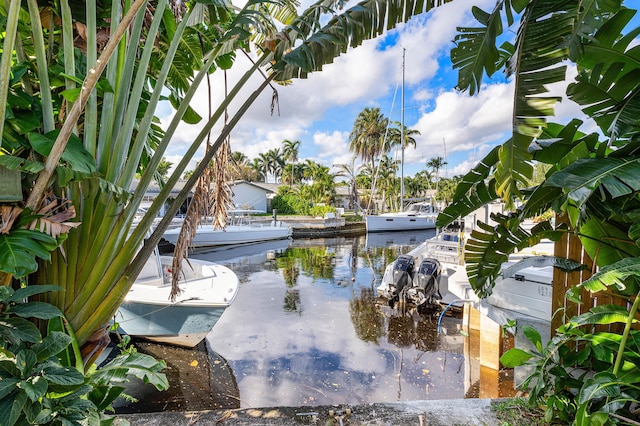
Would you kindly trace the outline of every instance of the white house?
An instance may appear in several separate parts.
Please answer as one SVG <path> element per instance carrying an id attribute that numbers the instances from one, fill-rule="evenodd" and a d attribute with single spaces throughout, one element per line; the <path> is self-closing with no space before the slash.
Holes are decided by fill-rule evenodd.
<path id="1" fill-rule="evenodd" d="M 231 184 L 230 187 L 233 192 L 233 199 L 234 203 L 237 207 L 266 211 L 271 211 L 271 200 L 277 193 L 278 188 L 283 184 L 281 184 L 258 182 L 249 182 L 244 180 L 240 180 Z"/>

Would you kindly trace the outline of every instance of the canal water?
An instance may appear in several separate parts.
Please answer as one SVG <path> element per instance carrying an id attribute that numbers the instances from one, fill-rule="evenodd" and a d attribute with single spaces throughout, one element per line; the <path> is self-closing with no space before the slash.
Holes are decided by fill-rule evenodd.
<path id="1" fill-rule="evenodd" d="M 226 311 L 207 338 L 209 357 L 183 350 L 183 370 L 195 365 L 210 364 L 204 372 L 190 372 L 195 384 L 185 385 L 184 371 L 173 387 L 178 395 L 143 396 L 135 410 L 125 409 L 121 411 L 154 411 L 158 409 L 192 409 L 376 403 L 395 401 L 478 397 L 479 366 L 459 315 L 444 316 L 438 333 L 438 311 L 418 312 L 414 309 L 391 307 L 375 293 L 386 266 L 400 254 L 405 253 L 433 235 L 433 231 L 406 233 L 384 233 L 342 238 L 287 240 L 195 252 L 189 257 L 217 262 L 232 268 L 241 282 L 236 300 Z M 147 352 L 163 357 L 162 350 L 146 347 Z M 177 403 L 169 407 L 171 398 Z"/>

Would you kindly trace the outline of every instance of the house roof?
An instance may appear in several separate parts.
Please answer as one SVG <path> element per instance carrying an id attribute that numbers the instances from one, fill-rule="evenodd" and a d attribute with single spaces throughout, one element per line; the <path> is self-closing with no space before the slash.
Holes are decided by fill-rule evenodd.
<path id="1" fill-rule="evenodd" d="M 242 184 L 250 185 L 263 190 L 269 193 L 277 193 L 278 188 L 284 184 L 278 183 L 253 182 L 251 182 L 244 180 L 234 181 L 230 186 L 233 187 Z"/>

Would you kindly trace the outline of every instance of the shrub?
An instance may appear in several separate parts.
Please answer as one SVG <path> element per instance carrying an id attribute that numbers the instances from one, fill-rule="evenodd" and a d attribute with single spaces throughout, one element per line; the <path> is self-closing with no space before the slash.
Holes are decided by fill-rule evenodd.
<path id="1" fill-rule="evenodd" d="M 112 409 L 111 404 L 125 390 L 122 385 L 130 374 L 152 384 L 159 390 L 168 389 L 168 382 L 161 370 L 165 368 L 165 363 L 131 349 L 126 349 L 99 370 L 94 364 L 86 370 L 73 332 L 59 310 L 51 304 L 41 302 L 27 301 L 30 297 L 50 291 L 59 291 L 60 287 L 49 285 L 33 285 L 16 290 L 7 286 L 0 286 L 0 425 L 7 426 L 31 424 L 59 424 L 70 425 L 93 424 L 110 424 L 114 419 L 105 413 Z M 36 325 L 28 319 L 37 319 L 47 323 L 47 333 L 44 338 Z"/>

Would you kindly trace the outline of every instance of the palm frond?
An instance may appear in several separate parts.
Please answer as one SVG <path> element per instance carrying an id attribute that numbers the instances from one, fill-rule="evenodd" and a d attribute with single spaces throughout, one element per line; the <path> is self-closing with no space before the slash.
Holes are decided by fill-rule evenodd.
<path id="1" fill-rule="evenodd" d="M 624 137 L 628 138 L 640 133 L 640 125 L 638 117 L 640 116 L 640 61 L 637 46 L 629 47 L 631 42 L 640 34 L 640 27 L 636 27 L 620 38 L 612 38 L 613 34 L 620 35 L 622 30 L 632 19 L 634 11 L 622 10 L 610 19 L 596 34 L 594 42 L 584 46 L 584 53 L 577 63 L 583 67 L 590 68 L 591 72 L 582 72 L 577 78 L 577 82 L 570 85 L 567 90 L 570 99 L 581 105 L 585 113 L 593 117 L 601 129 L 609 135 L 612 140 Z"/>
<path id="2" fill-rule="evenodd" d="M 640 257 L 628 257 L 604 266 L 597 271 L 593 276 L 574 287 L 568 292 L 567 296 L 572 300 L 580 302 L 580 295 L 583 288 L 593 293 L 604 291 L 610 287 L 614 287 L 620 292 L 635 294 L 634 289 L 627 288 L 632 282 L 636 288 L 638 286 L 637 277 L 640 276 Z M 628 313 L 625 307 L 625 312 Z"/>
<path id="3" fill-rule="evenodd" d="M 476 27 L 458 27 L 458 34 L 454 39 L 455 47 L 451 49 L 451 58 L 454 70 L 459 68 L 457 88 L 463 91 L 469 90 L 470 95 L 475 95 L 480 89 L 484 75 L 492 76 L 499 67 L 501 55 L 499 50 L 496 46 L 497 37 L 503 33 L 502 18 L 502 11 L 505 1 L 498 1 L 492 12 L 488 13 L 474 6 L 472 10 L 473 15 L 482 26 Z"/>
<path id="4" fill-rule="evenodd" d="M 472 231 L 471 235 L 465 246 L 465 259 L 467 274 L 471 285 L 475 293 L 480 297 L 486 297 L 490 295 L 496 279 L 502 266 L 508 259 L 509 255 L 519 250 L 536 245 L 545 237 L 555 241 L 567 230 L 565 225 L 555 229 L 547 222 L 541 222 L 528 231 L 520 227 L 520 219 L 516 213 L 504 214 L 492 214 L 491 219 L 498 223 L 494 226 L 478 222 L 478 229 Z"/>
<path id="5" fill-rule="evenodd" d="M 451 0 L 436 0 L 426 2 L 422 0 L 393 0 L 382 2 L 375 0 L 364 0 L 340 14 L 336 14 L 327 24 L 320 28 L 322 18 L 327 11 L 331 12 L 337 3 L 339 6 L 342 2 L 323 0 L 316 3 L 281 32 L 281 40 L 274 53 L 277 60 L 272 69 L 276 74 L 276 81 L 284 81 L 294 78 L 306 78 L 308 73 L 321 70 L 324 65 L 332 63 L 335 58 L 346 52 L 348 47 L 357 47 L 364 41 L 375 37 L 416 15 L 428 11 Z"/>

